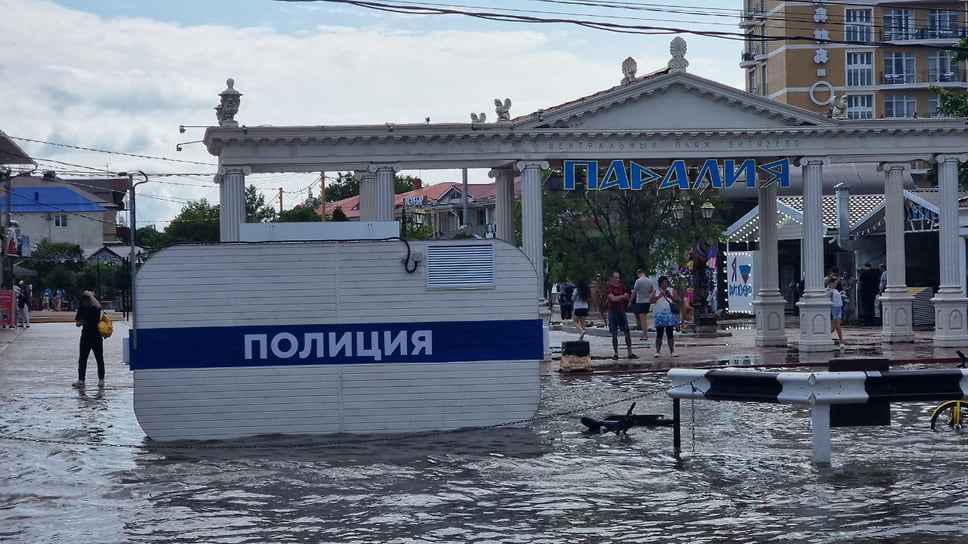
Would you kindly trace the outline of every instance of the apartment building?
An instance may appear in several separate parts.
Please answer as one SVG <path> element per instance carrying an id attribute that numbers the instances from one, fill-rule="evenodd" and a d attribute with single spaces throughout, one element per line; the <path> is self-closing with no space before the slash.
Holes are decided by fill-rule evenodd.
<path id="1" fill-rule="evenodd" d="M 873 0 L 845 2 L 818 0 L 787 2 L 768 0 L 744 0 L 744 10 L 740 24 L 745 33 L 745 45 L 740 65 L 746 72 L 746 91 L 819 113 L 844 115 L 849 119 L 869 119 L 937 116 L 938 95 L 930 90 L 931 85 L 956 90 L 968 88 L 964 66 L 953 61 L 943 47 L 952 45 L 965 35 L 967 1 L 887 1 Z M 834 111 L 841 96 L 846 96 L 846 112 Z"/>

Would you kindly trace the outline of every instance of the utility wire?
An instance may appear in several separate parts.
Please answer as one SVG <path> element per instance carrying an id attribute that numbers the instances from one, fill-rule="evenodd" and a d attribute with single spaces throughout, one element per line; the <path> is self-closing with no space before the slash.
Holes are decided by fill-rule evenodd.
<path id="1" fill-rule="evenodd" d="M 210 163 L 153 156 L 106 150 L 45 141 L 22 137 L 8 135 L 11 139 L 47 145 L 86 151 L 148 159 L 208 166 L 212 167 L 217 165 Z"/>
<path id="2" fill-rule="evenodd" d="M 739 41 L 745 41 L 753 37 L 757 42 L 776 41 L 802 41 L 821 44 L 839 44 L 859 46 L 898 46 L 897 42 L 846 40 L 835 40 L 831 39 L 819 41 L 812 35 L 762 35 L 752 36 L 746 32 L 731 32 L 660 26 L 636 25 L 567 18 L 550 18 L 491 11 L 474 11 L 429 5 L 378 2 L 362 0 L 274 0 L 284 2 L 322 2 L 351 5 L 372 10 L 415 15 L 458 15 L 494 21 L 539 24 L 569 24 L 591 29 L 619 33 L 653 35 L 685 34 Z M 906 47 L 911 47 L 952 51 L 968 51 L 968 49 L 952 45 L 939 45 L 923 44 L 905 44 Z"/>

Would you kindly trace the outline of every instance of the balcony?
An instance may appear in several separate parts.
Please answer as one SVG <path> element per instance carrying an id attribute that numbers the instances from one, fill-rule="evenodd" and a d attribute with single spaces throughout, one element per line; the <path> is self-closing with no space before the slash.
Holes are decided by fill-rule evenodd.
<path id="1" fill-rule="evenodd" d="M 949 83 L 962 84 L 966 82 L 965 74 L 956 66 L 952 66 L 949 70 L 945 71 L 937 70 L 923 70 L 919 72 L 891 73 L 881 73 L 879 76 L 879 85 L 895 85 L 900 86 L 920 84 L 940 84 Z"/>
<path id="2" fill-rule="evenodd" d="M 739 25 L 740 28 L 748 28 L 766 19 L 767 15 L 763 6 L 759 6 L 752 9 L 743 11 L 741 13 Z"/>
<path id="3" fill-rule="evenodd" d="M 948 28 L 937 28 L 923 27 L 925 28 L 905 29 L 886 29 L 881 32 L 881 40 L 884 41 L 896 42 L 926 40 L 938 40 L 955 41 L 966 36 L 966 31 L 965 27 Z"/>

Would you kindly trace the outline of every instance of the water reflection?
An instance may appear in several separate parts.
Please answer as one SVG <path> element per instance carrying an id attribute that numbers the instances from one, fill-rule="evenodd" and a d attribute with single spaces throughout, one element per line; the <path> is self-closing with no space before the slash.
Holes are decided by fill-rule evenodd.
<path id="1" fill-rule="evenodd" d="M 955 542 L 968 540 L 968 501 L 957 491 L 968 486 L 967 435 L 929 430 L 926 404 L 896 405 L 890 427 L 834 429 L 832 468 L 810 464 L 810 416 L 805 407 L 701 401 L 683 401 L 683 452 L 673 455 L 671 428 L 635 428 L 627 436 L 583 434 L 580 416 L 623 412 L 634 399 L 637 413 L 672 414 L 663 374 L 578 375 L 545 377 L 539 416 L 527 429 L 496 429 L 412 436 L 264 437 L 248 440 L 158 444 L 144 439 L 130 412 L 131 391 L 6 398 L 2 432 L 47 433 L 70 444 L 5 441 L 0 456 L 7 468 L 0 497 L 0 540 L 15 542 L 529 542 L 805 542 Z"/>

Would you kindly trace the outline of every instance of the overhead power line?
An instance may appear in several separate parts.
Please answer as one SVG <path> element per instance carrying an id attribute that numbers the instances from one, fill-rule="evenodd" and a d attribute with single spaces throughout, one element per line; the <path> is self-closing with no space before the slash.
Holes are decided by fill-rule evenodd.
<path id="1" fill-rule="evenodd" d="M 130 153 L 99 149 L 59 143 L 51 142 L 16 136 L 9 136 L 11 139 L 47 145 L 101 153 L 125 156 L 154 160 L 160 160 L 165 161 L 208 166 L 217 166 L 215 163 L 211 163 L 170 158 L 136 154 Z"/>
<path id="2" fill-rule="evenodd" d="M 751 35 L 746 32 L 730 32 L 666 26 L 639 25 L 561 17 L 547 17 L 517 14 L 510 11 L 483 11 L 463 9 L 447 4 L 412 3 L 406 4 L 359 0 L 275 0 L 294 3 L 307 2 L 322 2 L 351 5 L 372 10 L 414 15 L 457 15 L 493 21 L 538 24 L 568 24 L 596 30 L 629 34 L 652 35 L 685 34 L 738 41 L 745 41 L 751 38 L 759 42 L 780 41 L 800 41 L 823 44 L 838 44 L 860 46 L 897 46 L 896 42 L 843 40 L 816 40 L 813 35 Z M 950 45 L 918 44 L 904 44 L 909 47 L 955 51 L 968 51 L 968 49 Z M 615 7 L 618 3 L 609 3 L 595 2 L 581 5 L 600 7 Z M 860 3 L 851 5 L 871 7 Z"/>

